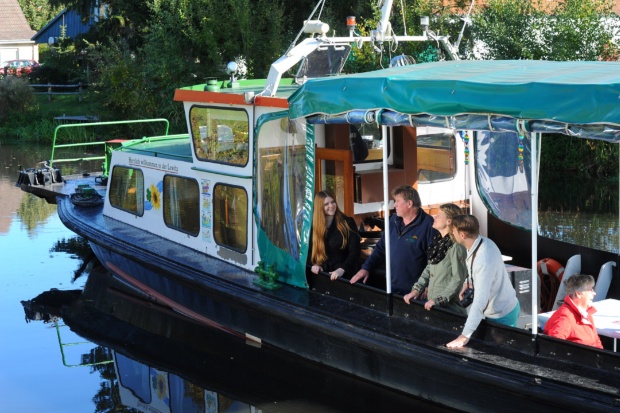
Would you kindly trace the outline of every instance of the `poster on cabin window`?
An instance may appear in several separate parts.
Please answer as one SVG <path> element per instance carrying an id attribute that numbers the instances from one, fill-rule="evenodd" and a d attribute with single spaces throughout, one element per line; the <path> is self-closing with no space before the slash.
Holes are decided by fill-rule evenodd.
<path id="1" fill-rule="evenodd" d="M 210 180 L 205 179 L 201 179 L 201 232 L 202 240 L 208 242 L 212 242 L 212 211 L 211 204 L 212 206 L 211 184 Z"/>

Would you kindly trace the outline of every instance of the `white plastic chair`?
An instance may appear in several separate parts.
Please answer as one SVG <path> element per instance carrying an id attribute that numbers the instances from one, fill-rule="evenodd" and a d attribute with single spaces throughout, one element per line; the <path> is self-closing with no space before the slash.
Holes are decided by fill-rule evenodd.
<path id="1" fill-rule="evenodd" d="M 564 282 L 572 276 L 581 272 L 581 256 L 582 255 L 578 254 L 571 257 L 567 262 L 562 280 L 559 286 L 554 303 L 552 310 L 557 310 L 563 303 L 564 298 L 566 294 L 565 286 Z"/>
<path id="2" fill-rule="evenodd" d="M 595 293 L 594 302 L 603 300 L 606 298 L 611 282 L 613 274 L 613 269 L 616 265 L 616 262 L 610 261 L 602 265 L 595 286 Z"/>

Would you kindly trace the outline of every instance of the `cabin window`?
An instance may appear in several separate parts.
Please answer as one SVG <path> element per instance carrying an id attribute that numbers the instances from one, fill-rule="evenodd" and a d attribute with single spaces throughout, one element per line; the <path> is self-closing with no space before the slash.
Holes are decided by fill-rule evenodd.
<path id="1" fill-rule="evenodd" d="M 109 187 L 109 199 L 110 203 L 113 207 L 118 208 L 135 215 L 142 216 L 144 212 L 144 179 L 142 171 L 138 169 L 118 166 L 115 166 L 112 171 Z"/>
<path id="2" fill-rule="evenodd" d="M 199 186 L 197 180 L 169 175 L 165 175 L 163 182 L 163 208 L 164 220 L 167 226 L 189 234 L 194 236 L 198 235 L 200 228 L 200 214 L 199 210 L 200 202 Z"/>
<path id="3" fill-rule="evenodd" d="M 417 137 L 418 182 L 422 184 L 443 181 L 453 179 L 456 173 L 456 144 L 454 135 L 447 133 L 421 135 Z"/>
<path id="4" fill-rule="evenodd" d="M 194 151 L 199 160 L 209 161 L 240 166 L 244 166 L 248 163 L 249 149 L 249 119 L 246 111 L 237 109 L 226 109 L 195 106 L 190 109 L 190 122 Z"/>
<path id="5" fill-rule="evenodd" d="M 384 142 L 380 125 L 375 123 L 371 124 L 359 124 L 350 126 L 349 140 L 354 163 L 369 162 L 382 162 L 383 158 Z M 387 156 L 390 157 L 390 148 L 388 143 L 387 150 Z M 389 128 L 388 131 L 388 137 L 387 142 L 389 142 Z"/>
<path id="6" fill-rule="evenodd" d="M 245 252 L 247 248 L 248 228 L 247 229 L 248 213 L 248 199 L 247 194 L 244 188 L 222 184 L 218 184 L 214 187 L 213 196 L 213 209 L 214 213 L 213 228 L 215 241 L 219 244 L 240 252 Z"/>
<path id="7" fill-rule="evenodd" d="M 284 250 L 295 259 L 299 258 L 306 186 L 306 142 L 304 124 L 285 118 L 280 118 L 265 123 L 261 127 L 257 137 L 258 153 L 257 176 L 257 211 L 262 229 L 273 244 Z"/>

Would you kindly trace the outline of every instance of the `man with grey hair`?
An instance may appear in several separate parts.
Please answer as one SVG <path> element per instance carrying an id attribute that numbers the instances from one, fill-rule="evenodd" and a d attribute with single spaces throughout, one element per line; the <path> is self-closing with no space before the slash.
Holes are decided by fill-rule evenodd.
<path id="1" fill-rule="evenodd" d="M 417 282 L 428 261 L 427 251 L 432 240 L 439 232 L 432 227 L 434 219 L 421 208 L 421 200 L 417 190 L 407 184 L 395 188 L 392 192 L 394 203 L 395 214 L 390 218 L 389 227 L 391 262 L 391 287 L 393 293 L 404 295 L 410 292 L 411 286 Z M 385 264 L 385 233 L 375 247 L 372 253 L 365 262 L 360 270 L 351 278 L 350 283 L 353 284 L 361 280 L 365 284 L 371 271 Z"/>
<path id="2" fill-rule="evenodd" d="M 554 337 L 571 341 L 581 344 L 599 348 L 603 348 L 602 344 L 595 328 L 592 315 L 597 311 L 592 305 L 593 299 L 596 294 L 594 290 L 595 280 L 591 275 L 579 274 L 571 277 L 564 281 L 567 293 L 563 305 L 558 308 L 546 323 L 544 333 Z"/>

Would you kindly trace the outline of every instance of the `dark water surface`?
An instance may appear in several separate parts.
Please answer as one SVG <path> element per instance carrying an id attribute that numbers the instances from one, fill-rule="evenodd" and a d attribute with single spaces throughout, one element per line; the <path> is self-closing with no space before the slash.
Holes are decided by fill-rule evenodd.
<path id="1" fill-rule="evenodd" d="M 89 286 L 97 273 L 88 262 L 89 249 L 84 241 L 63 226 L 57 215 L 56 208 L 15 188 L 18 166 L 33 167 L 41 160 L 49 159 L 48 149 L 0 145 L 0 255 L 2 259 L 0 270 L 0 311 L 3 329 L 0 338 L 0 411 L 13 413 L 50 412 L 131 412 L 135 411 L 162 412 L 290 412 L 405 411 L 414 406 L 418 411 L 447 412 L 451 410 L 367 383 L 268 348 L 257 348 L 238 338 L 191 324 L 177 314 L 159 313 L 139 303 L 117 301 L 118 308 L 125 308 L 128 314 L 165 329 L 183 329 L 179 340 L 173 341 L 134 328 L 132 324 L 108 324 L 113 331 L 100 328 L 92 341 L 79 336 L 61 319 L 27 320 L 22 302 L 31 300 L 45 292 L 54 296 L 84 288 L 91 273 Z M 106 318 L 94 316 L 92 324 L 104 323 Z M 119 380 L 117 369 L 123 369 L 123 379 Z"/>

